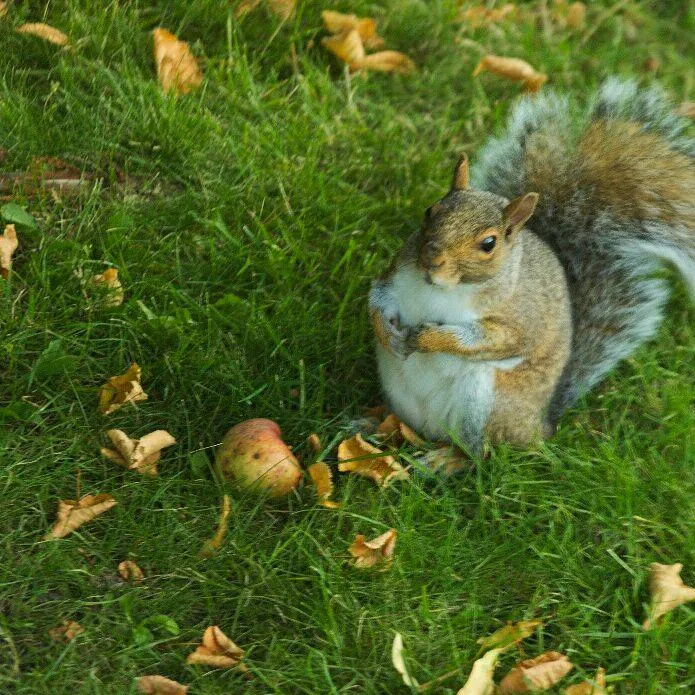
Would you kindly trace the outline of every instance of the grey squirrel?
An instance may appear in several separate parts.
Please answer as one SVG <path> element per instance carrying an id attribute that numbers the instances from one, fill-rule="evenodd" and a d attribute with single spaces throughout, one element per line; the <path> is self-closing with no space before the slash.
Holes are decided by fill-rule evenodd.
<path id="1" fill-rule="evenodd" d="M 663 262 L 674 264 L 695 296 L 695 141 L 684 134 L 688 123 L 677 116 L 661 88 L 639 89 L 635 82 L 610 79 L 603 84 L 580 119 L 566 98 L 551 93 L 523 98 L 514 108 L 504 134 L 486 143 L 470 176 L 467 157 L 458 162 L 450 192 L 426 211 L 421 229 L 410 236 L 387 274 L 373 283 L 368 306 L 377 338 L 377 357 L 382 386 L 393 412 L 412 427 L 432 439 L 458 438 L 473 451 L 479 451 L 486 439 L 523 446 L 552 434 L 562 413 L 657 330 L 669 292 L 668 284 L 653 275 Z"/>

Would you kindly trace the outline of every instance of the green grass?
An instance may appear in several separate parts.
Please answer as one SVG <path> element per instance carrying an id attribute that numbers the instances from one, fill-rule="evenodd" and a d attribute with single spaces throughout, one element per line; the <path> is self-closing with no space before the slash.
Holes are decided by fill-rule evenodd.
<path id="1" fill-rule="evenodd" d="M 233 423 L 259 415 L 277 420 L 305 465 L 314 460 L 303 440 L 313 431 L 335 443 L 344 424 L 380 398 L 364 301 L 370 282 L 385 266 L 426 207 L 445 191 L 457 151 L 474 152 L 502 122 L 519 89 L 490 75 L 473 81 L 469 74 L 483 52 L 523 56 L 551 76 L 551 84 L 581 100 L 607 74 L 660 80 L 680 100 L 694 97 L 695 18 L 685 3 L 633 2 L 604 20 L 585 46 L 578 35 L 516 22 L 474 32 L 456 23 L 454 1 L 337 2 L 334 7 L 377 17 L 388 47 L 406 51 L 420 67 L 414 76 L 373 75 L 349 79 L 320 45 L 320 1 L 302 2 L 296 18 L 284 24 L 261 8 L 238 23 L 222 0 L 134 3 L 65 0 L 61 3 L 15 2 L 0 23 L 0 145 L 7 150 L 3 171 L 22 171 L 34 156 L 60 156 L 101 179 L 75 196 L 13 195 L 37 218 L 37 229 L 19 228 L 21 244 L 10 280 L 0 283 L 0 530 L 0 692 L 28 694 L 134 693 L 134 677 L 155 672 L 192 684 L 191 693 L 407 693 L 389 661 L 394 630 L 403 633 L 412 673 L 421 682 L 461 669 L 433 692 L 452 693 L 464 682 L 477 651 L 476 640 L 511 620 L 541 616 L 546 625 L 523 645 L 528 656 L 550 649 L 566 652 L 576 665 L 575 681 L 603 664 L 617 693 L 686 693 L 695 691 L 695 608 L 681 607 L 657 631 L 642 633 L 648 563 L 682 561 L 686 583 L 695 584 L 695 311 L 679 287 L 661 333 L 564 419 L 558 437 L 530 452 L 500 448 L 474 470 L 451 480 L 398 483 L 384 492 L 365 479 L 338 479 L 339 511 L 321 509 L 308 488 L 272 506 L 234 491 L 230 532 L 219 555 L 203 561 L 197 553 L 215 528 L 222 492 L 212 473 L 213 448 Z M 154 77 L 150 30 L 162 24 L 190 42 L 205 69 L 205 85 L 182 99 L 162 95 Z M 164 427 L 178 438 L 152 480 L 119 469 L 97 453 L 112 426 L 136 436 Z M 83 492 L 111 492 L 118 506 L 63 541 L 42 542 L 60 498 L 74 498 L 78 470 Z M 186 666 L 185 659 L 209 624 L 217 624 L 245 649 L 254 678 Z M 355 534 L 377 535 L 393 525 L 399 532 L 395 564 L 388 573 L 358 573 L 347 564 L 347 547 Z M 98 386 L 133 362 L 140 363 L 149 401 L 103 418 L 96 412 Z M 83 293 L 86 278 L 112 265 L 118 268 L 127 294 L 122 308 L 101 311 Z M 12 32 L 22 21 L 48 21 L 72 36 L 73 52 Z M 67 646 L 51 641 L 46 632 L 66 619 L 78 620 L 86 631 Z M 148 577 L 143 585 L 125 585 L 115 575 L 118 562 L 135 559 Z M 641 71 L 647 55 L 662 63 L 656 76 Z M 609 3 L 591 3 L 590 25 Z M 509 653 L 498 670 L 502 675 L 518 657 Z"/>

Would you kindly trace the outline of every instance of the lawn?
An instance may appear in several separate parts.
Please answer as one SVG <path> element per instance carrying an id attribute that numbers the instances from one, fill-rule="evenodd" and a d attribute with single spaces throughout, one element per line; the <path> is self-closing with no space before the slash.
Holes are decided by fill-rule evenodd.
<path id="1" fill-rule="evenodd" d="M 546 17 L 474 29 L 459 21 L 454 0 L 336 1 L 331 8 L 376 17 L 388 47 L 406 52 L 419 67 L 414 74 L 350 76 L 320 44 L 322 2 L 300 0 L 295 17 L 284 22 L 262 6 L 238 20 L 225 0 L 15 2 L 0 21 L 0 123 L 3 182 L 41 157 L 56 156 L 83 170 L 91 183 L 61 194 L 9 184 L 0 193 L 32 214 L 37 227 L 16 226 L 21 242 L 9 280 L 0 280 L 0 530 L 0 692 L 32 695 L 134 693 L 136 676 L 159 673 L 191 685 L 191 695 L 243 693 L 406 693 L 389 657 L 394 633 L 403 634 L 410 671 L 421 683 L 459 669 L 430 693 L 456 693 L 478 653 L 476 640 L 511 621 L 540 617 L 545 623 L 522 646 L 529 657 L 550 649 L 566 653 L 576 666 L 566 683 L 579 682 L 602 664 L 616 693 L 695 693 L 695 607 L 681 606 L 656 631 L 642 632 L 650 562 L 683 563 L 685 583 L 695 584 L 695 309 L 678 283 L 661 333 L 568 414 L 556 438 L 528 452 L 502 447 L 454 479 L 413 478 L 382 490 L 367 479 L 341 475 L 337 480 L 338 511 L 321 508 L 309 486 L 274 504 L 220 485 L 213 473 L 214 448 L 234 422 L 257 416 L 275 419 L 304 466 L 316 460 L 305 438 L 318 432 L 330 463 L 352 420 L 380 399 L 365 301 L 369 285 L 448 183 L 458 151 L 475 152 L 502 124 L 520 88 L 493 75 L 469 76 L 484 53 L 521 56 L 551 76 L 547 86 L 568 92 L 579 103 L 608 74 L 661 82 L 678 102 L 695 99 L 695 10 L 686 2 L 591 2 L 586 29 L 565 30 Z M 156 80 L 150 30 L 162 25 L 189 42 L 205 73 L 204 85 L 187 96 L 164 95 Z M 123 470 L 98 454 L 110 427 L 138 436 L 160 427 L 179 442 L 165 452 L 156 479 Z M 79 478 L 80 493 L 111 493 L 118 506 L 63 540 L 44 541 L 60 499 L 74 499 Z M 218 625 L 246 651 L 251 680 L 236 672 L 185 665 L 208 625 Z M 150 400 L 103 417 L 97 411 L 99 386 L 137 361 Z M 350 566 L 347 548 L 357 532 L 374 537 L 393 526 L 398 533 L 394 565 L 386 572 L 360 572 Z M 126 292 L 123 306 L 107 309 L 86 290 L 88 277 L 116 267 Z M 233 496 L 229 535 L 215 557 L 200 558 L 202 543 L 213 534 L 225 490 Z M 62 49 L 13 29 L 42 20 L 68 33 L 73 48 Z M 67 644 L 52 640 L 47 631 L 66 620 L 79 621 L 85 631 Z M 139 586 L 121 581 L 115 568 L 124 558 L 136 561 L 147 577 Z M 502 676 L 520 657 L 509 651 L 497 670 Z"/>

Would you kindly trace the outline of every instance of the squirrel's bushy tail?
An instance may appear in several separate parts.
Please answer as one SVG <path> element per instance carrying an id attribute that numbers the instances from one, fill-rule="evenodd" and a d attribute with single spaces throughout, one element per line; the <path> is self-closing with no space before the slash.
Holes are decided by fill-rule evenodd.
<path id="1" fill-rule="evenodd" d="M 629 355 L 657 330 L 669 292 L 668 284 L 653 274 L 665 261 L 675 265 L 695 297 L 695 140 L 685 137 L 687 123 L 673 113 L 673 106 L 660 88 L 639 89 L 633 81 L 609 80 L 599 90 L 588 113 L 576 114 L 565 99 L 550 94 L 523 99 L 512 112 L 505 134 L 488 142 L 473 173 L 473 186 L 512 198 L 533 190 L 540 194 L 539 206 L 527 226 L 551 245 L 565 267 L 572 300 L 574 331 L 572 355 L 550 408 L 551 421 L 605 375 L 621 359 Z"/>

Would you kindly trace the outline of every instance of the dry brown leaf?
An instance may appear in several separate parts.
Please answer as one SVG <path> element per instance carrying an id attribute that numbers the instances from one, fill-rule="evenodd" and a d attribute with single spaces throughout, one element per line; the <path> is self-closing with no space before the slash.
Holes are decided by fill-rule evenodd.
<path id="1" fill-rule="evenodd" d="M 5 2 L 0 0 L 0 18 L 5 17 L 7 14 L 8 10 L 7 6 L 7 2 Z"/>
<path id="2" fill-rule="evenodd" d="M 499 656 L 504 650 L 504 648 L 498 648 L 489 651 L 474 662 L 471 672 L 467 681 L 464 685 L 457 693 L 457 695 L 492 695 L 495 691 L 495 685 L 493 679 L 495 670 Z"/>
<path id="3" fill-rule="evenodd" d="M 320 42 L 324 47 L 335 55 L 341 60 L 349 65 L 365 57 L 365 51 L 363 43 L 359 33 L 355 28 L 349 31 L 335 36 L 323 37 Z"/>
<path id="4" fill-rule="evenodd" d="M 346 33 L 354 29 L 358 32 L 365 46 L 372 49 L 381 47 L 384 43 L 383 39 L 379 37 L 376 31 L 376 21 L 371 18 L 359 18 L 353 14 L 345 14 L 329 10 L 324 10 L 321 14 L 326 29 L 332 34 L 341 34 Z"/>
<path id="5" fill-rule="evenodd" d="M 59 500 L 57 515 L 57 521 L 52 529 L 45 535 L 45 540 L 64 537 L 91 520 L 107 511 L 117 504 L 116 500 L 109 494 L 100 494 L 94 495 L 88 494 L 77 500 Z"/>
<path id="6" fill-rule="evenodd" d="M 501 7 L 489 9 L 482 6 L 477 6 L 466 8 L 458 17 L 459 21 L 463 21 L 473 28 L 477 28 L 486 25 L 499 22 L 516 12 L 517 8 L 513 3 L 507 3 Z"/>
<path id="7" fill-rule="evenodd" d="M 695 588 L 685 586 L 680 576 L 683 565 L 679 563 L 668 565 L 657 563 L 651 563 L 649 574 L 649 586 L 652 599 L 648 618 L 643 622 L 642 629 L 647 630 L 657 624 L 666 613 L 687 602 L 695 601 Z"/>
<path id="8" fill-rule="evenodd" d="M 137 678 L 136 685 L 138 692 L 148 695 L 187 695 L 189 689 L 189 685 L 183 685 L 175 681 L 159 675 L 151 675 Z"/>
<path id="9" fill-rule="evenodd" d="M 413 687 L 417 688 L 419 684 L 408 672 L 403 653 L 404 646 L 401 633 L 396 632 L 392 645 L 391 655 L 392 663 L 397 672 L 400 674 L 405 685 L 412 688 Z"/>
<path id="10" fill-rule="evenodd" d="M 605 669 L 599 667 L 592 682 L 586 680 L 581 683 L 570 686 L 565 690 L 565 695 L 605 695 L 607 691 L 605 688 L 606 683 L 605 676 Z"/>
<path id="11" fill-rule="evenodd" d="M 354 437 L 341 442 L 338 449 L 339 471 L 354 473 L 371 479 L 384 488 L 393 480 L 398 480 L 408 478 L 409 474 L 394 458 L 365 441 L 358 432 Z"/>
<path id="12" fill-rule="evenodd" d="M 395 72 L 406 75 L 412 73 L 415 69 L 415 65 L 409 57 L 398 51 L 386 50 L 370 54 L 352 61 L 349 65 L 351 71 L 368 70 L 383 72 Z"/>
<path id="13" fill-rule="evenodd" d="M 158 475 L 157 464 L 161 457 L 162 450 L 176 443 L 175 439 L 167 432 L 163 430 L 157 430 L 138 439 L 131 439 L 121 430 L 113 429 L 106 432 L 115 449 L 102 448 L 100 453 L 122 466 L 145 475 L 154 476 Z"/>
<path id="14" fill-rule="evenodd" d="M 480 638 L 475 642 L 481 646 L 481 651 L 496 648 L 505 647 L 512 644 L 515 644 L 528 637 L 532 634 L 538 626 L 542 625 L 542 621 L 538 620 L 526 620 L 515 623 L 509 623 L 488 636 Z"/>
<path id="15" fill-rule="evenodd" d="M 416 457 L 417 462 L 434 472 L 441 473 L 445 475 L 451 475 L 471 467 L 471 460 L 460 450 L 456 447 L 452 446 L 446 446 L 438 449 L 428 451 L 421 455 Z"/>
<path id="16" fill-rule="evenodd" d="M 99 391 L 99 412 L 105 415 L 111 414 L 120 408 L 126 403 L 132 403 L 147 400 L 148 396 L 143 390 L 140 382 L 141 370 L 137 363 L 133 363 L 130 367 L 124 374 L 109 378 Z"/>
<path id="17" fill-rule="evenodd" d="M 6 280 L 12 267 L 12 257 L 18 246 L 18 239 L 14 224 L 8 224 L 5 228 L 2 236 L 0 236 L 0 276 Z"/>
<path id="18" fill-rule="evenodd" d="M 513 668 L 500 683 L 499 687 L 501 695 L 531 692 L 548 689 L 555 685 L 572 669 L 573 665 L 566 656 L 557 652 L 551 651 L 542 654 L 535 658 L 522 661 Z"/>
<path id="19" fill-rule="evenodd" d="M 229 495 L 223 494 L 222 507 L 217 529 L 215 535 L 204 544 L 200 554 L 204 557 L 210 557 L 220 548 L 225 537 L 228 531 L 228 519 L 231 512 L 231 499 Z"/>
<path id="20" fill-rule="evenodd" d="M 67 35 L 61 31 L 49 25 L 42 23 L 26 23 L 17 28 L 17 32 L 25 34 L 33 35 L 53 44 L 60 46 L 65 46 L 69 44 L 69 39 Z"/>
<path id="21" fill-rule="evenodd" d="M 109 268 L 102 273 L 92 276 L 88 283 L 95 286 L 103 286 L 106 291 L 102 304 L 105 307 L 116 307 L 121 305 L 124 300 L 124 293 L 122 285 L 118 278 L 118 270 L 114 268 Z"/>
<path id="22" fill-rule="evenodd" d="M 574 2 L 569 7 L 565 18 L 565 22 L 568 27 L 577 30 L 584 28 L 586 17 L 586 5 L 582 2 Z"/>
<path id="23" fill-rule="evenodd" d="M 393 557 L 397 536 L 396 529 L 392 528 L 379 536 L 369 541 L 365 540 L 365 536 L 358 534 L 349 548 L 349 552 L 353 557 L 353 565 L 357 568 L 362 569 L 366 569 L 381 565 L 383 570 L 388 569 L 393 561 Z"/>
<path id="24" fill-rule="evenodd" d="M 195 58 L 189 49 L 187 42 L 178 40 L 176 36 L 162 27 L 153 30 L 154 56 L 159 80 L 165 92 L 173 90 L 179 93 L 187 93 L 202 83 L 203 75 Z"/>
<path id="25" fill-rule="evenodd" d="M 56 641 L 69 642 L 75 638 L 78 635 L 84 632 L 84 628 L 77 622 L 69 620 L 65 620 L 61 626 L 55 627 L 48 630 L 49 636 Z"/>
<path id="26" fill-rule="evenodd" d="M 392 443 L 398 446 L 404 442 L 407 442 L 416 446 L 422 446 L 424 442 L 408 425 L 403 422 L 394 414 L 389 414 L 381 423 L 376 431 L 376 435 L 385 435 L 386 438 L 390 439 Z"/>
<path id="27" fill-rule="evenodd" d="M 296 5 L 296 0 L 267 0 L 267 5 L 271 11 L 285 20 L 290 18 L 294 13 Z M 261 4 L 261 0 L 243 0 L 237 4 L 234 14 L 235 18 L 239 19 L 251 11 L 255 9 Z"/>
<path id="28" fill-rule="evenodd" d="M 695 102 L 684 102 L 676 109 L 676 113 L 679 115 L 691 118 L 695 118 Z"/>
<path id="29" fill-rule="evenodd" d="M 318 454 L 322 449 L 322 443 L 317 433 L 313 433 L 307 438 L 307 442 L 313 451 Z"/>
<path id="30" fill-rule="evenodd" d="M 487 55 L 482 58 L 471 75 L 475 77 L 484 72 L 490 72 L 507 78 L 516 81 L 522 82 L 527 91 L 536 92 L 548 79 L 547 75 L 538 72 L 526 61 L 516 58 L 512 58 L 493 55 Z"/>
<path id="31" fill-rule="evenodd" d="M 144 575 L 141 569 L 134 561 L 128 560 L 121 561 L 118 566 L 118 572 L 124 581 L 132 582 L 134 584 L 141 584 L 144 578 Z"/>
<path id="32" fill-rule="evenodd" d="M 329 499 L 333 493 L 333 483 L 331 469 L 325 462 L 319 461 L 308 467 L 309 474 L 315 487 L 316 494 L 319 500 L 319 504 L 327 508 L 336 508 L 341 507 L 339 503 Z"/>
<path id="33" fill-rule="evenodd" d="M 205 629 L 201 645 L 187 657 L 187 663 L 207 665 L 216 668 L 230 668 L 237 667 L 244 672 L 248 670 L 242 662 L 245 651 L 239 647 L 216 626 L 211 626 Z"/>

